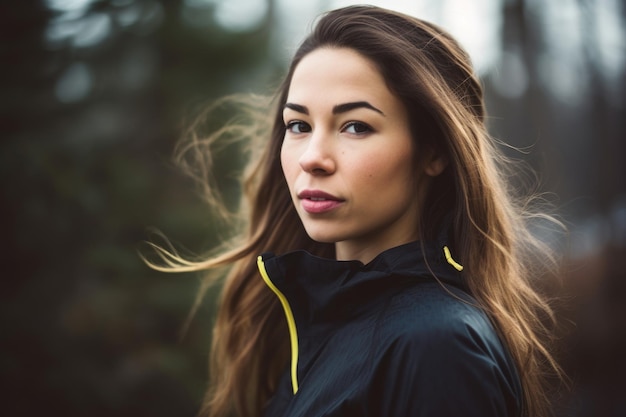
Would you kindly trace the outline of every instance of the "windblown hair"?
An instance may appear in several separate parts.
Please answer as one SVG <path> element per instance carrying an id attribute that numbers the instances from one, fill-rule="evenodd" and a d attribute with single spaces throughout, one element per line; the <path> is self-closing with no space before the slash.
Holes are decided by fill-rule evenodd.
<path id="1" fill-rule="evenodd" d="M 182 259 L 176 253 L 154 246 L 167 264 L 159 269 L 170 271 L 197 271 L 228 266 L 214 331 L 211 359 L 211 387 L 207 393 L 203 416 L 259 416 L 277 386 L 279 375 L 288 363 L 289 351 L 287 327 L 278 301 L 257 274 L 255 257 L 266 250 L 281 253 L 301 248 L 322 257 L 335 257 L 333 244 L 315 242 L 308 237 L 292 203 L 280 164 L 280 150 L 285 131 L 282 114 L 294 70 L 305 55 L 319 48 L 350 48 L 373 62 L 382 74 L 390 91 L 402 101 L 409 113 L 411 131 L 418 148 L 428 147 L 449 161 L 443 173 L 435 177 L 425 199 L 419 234 L 423 241 L 435 238 L 445 223 L 450 229 L 450 248 L 464 266 L 463 275 L 473 295 L 492 320 L 517 365 L 523 388 L 523 412 L 525 416 L 541 416 L 550 413 L 545 377 L 561 373 L 549 350 L 550 324 L 554 318 L 550 307 L 535 288 L 536 265 L 553 262 L 548 246 L 531 233 L 530 222 L 537 218 L 552 220 L 538 211 L 532 211 L 532 198 L 519 196 L 510 182 L 510 165 L 486 130 L 482 88 L 473 71 L 468 55 L 450 35 L 436 26 L 413 17 L 371 6 L 352 6 L 325 13 L 296 52 L 283 83 L 275 98 L 273 124 L 264 137 L 254 133 L 261 155 L 256 156 L 243 181 L 245 203 L 241 211 L 247 227 L 230 249 L 208 259 L 194 262 Z M 213 142 L 224 130 L 205 140 L 194 138 L 190 146 Z M 417 152 L 414 157 L 416 165 L 421 162 Z"/>

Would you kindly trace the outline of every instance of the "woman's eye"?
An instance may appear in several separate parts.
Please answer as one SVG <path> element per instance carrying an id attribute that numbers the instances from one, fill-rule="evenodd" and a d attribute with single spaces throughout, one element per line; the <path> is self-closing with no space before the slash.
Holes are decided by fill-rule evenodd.
<path id="1" fill-rule="evenodd" d="M 357 135 L 361 135 L 367 133 L 372 132 L 373 130 L 370 126 L 364 123 L 360 122 L 350 122 L 343 126 L 342 131 L 348 133 Z"/>
<path id="2" fill-rule="evenodd" d="M 287 123 L 285 128 L 289 132 L 297 134 L 306 133 L 310 132 L 311 131 L 311 127 L 306 123 L 301 121 L 292 121 Z"/>

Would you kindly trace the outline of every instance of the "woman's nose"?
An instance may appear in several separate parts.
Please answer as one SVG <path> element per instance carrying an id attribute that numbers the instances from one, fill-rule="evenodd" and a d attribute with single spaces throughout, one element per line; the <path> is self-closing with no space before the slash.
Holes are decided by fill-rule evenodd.
<path id="1" fill-rule="evenodd" d="M 333 146 L 332 139 L 329 134 L 325 134 L 321 133 L 314 133 L 309 139 L 304 150 L 299 159 L 299 164 L 304 171 L 314 175 L 328 175 L 333 173 L 336 168 L 336 162 L 333 153 Z"/>

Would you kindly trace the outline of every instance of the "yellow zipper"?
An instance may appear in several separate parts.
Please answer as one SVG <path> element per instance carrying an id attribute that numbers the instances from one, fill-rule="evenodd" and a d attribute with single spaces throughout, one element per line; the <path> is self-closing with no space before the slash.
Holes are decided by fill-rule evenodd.
<path id="1" fill-rule="evenodd" d="M 257 262 L 258 268 L 263 279 L 268 287 L 276 294 L 280 301 L 284 310 L 287 320 L 290 336 L 292 356 L 291 363 L 291 376 L 293 392 L 294 396 L 298 390 L 297 370 L 298 356 L 298 341 L 296 325 L 292 310 L 287 299 L 284 295 L 272 282 L 267 273 L 262 257 L 258 255 Z"/>
<path id="2" fill-rule="evenodd" d="M 448 263 L 456 269 L 456 270 L 461 271 L 463 270 L 463 266 L 455 261 L 452 257 L 449 248 L 446 246 L 444 246 L 443 249 L 445 257 Z"/>

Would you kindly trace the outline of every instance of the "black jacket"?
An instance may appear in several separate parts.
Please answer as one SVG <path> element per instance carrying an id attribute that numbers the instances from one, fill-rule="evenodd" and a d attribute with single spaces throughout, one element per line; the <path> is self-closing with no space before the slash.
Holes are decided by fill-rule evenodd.
<path id="1" fill-rule="evenodd" d="M 264 413 L 267 417 L 368 416 L 459 416 L 502 417 L 520 415 L 521 389 L 515 367 L 489 320 L 465 290 L 457 264 L 449 257 L 447 262 L 443 247 L 434 244 L 425 248 L 428 265 L 424 260 L 420 243 L 414 242 L 385 251 L 365 266 L 359 261 L 337 261 L 315 257 L 301 250 L 280 256 L 265 254 L 259 257 L 259 268 L 265 281 L 281 300 L 289 323 L 292 346 L 292 367 L 286 371 Z"/>

